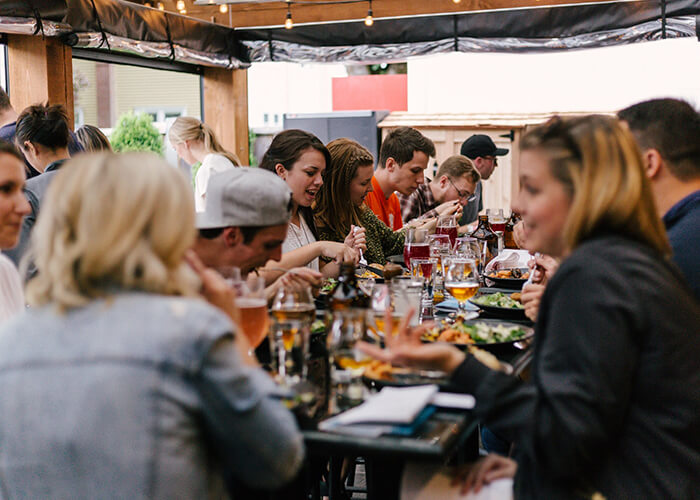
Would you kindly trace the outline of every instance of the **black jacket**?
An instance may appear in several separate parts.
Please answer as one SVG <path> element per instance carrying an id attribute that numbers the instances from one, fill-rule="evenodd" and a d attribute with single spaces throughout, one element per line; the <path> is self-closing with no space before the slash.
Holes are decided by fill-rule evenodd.
<path id="1" fill-rule="evenodd" d="M 536 340 L 531 383 L 523 384 L 514 378 L 490 371 L 470 357 L 456 371 L 453 378 L 465 390 L 476 394 L 478 416 L 495 432 L 515 442 L 518 465 L 514 495 L 519 499 L 575 498 L 600 492 L 608 499 L 700 499 L 700 308 L 675 268 L 645 246 L 621 237 L 605 236 L 586 241 L 564 261 L 544 292 L 536 326 Z"/>

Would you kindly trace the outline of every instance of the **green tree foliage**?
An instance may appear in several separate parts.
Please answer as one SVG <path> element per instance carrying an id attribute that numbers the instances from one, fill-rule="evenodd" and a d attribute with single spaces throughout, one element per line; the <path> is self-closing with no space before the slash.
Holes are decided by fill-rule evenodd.
<path id="1" fill-rule="evenodd" d="M 110 137 L 111 144 L 115 152 L 140 151 L 153 152 L 163 156 L 163 140 L 157 128 L 153 125 L 153 121 L 151 116 L 145 113 L 141 113 L 137 115 L 130 112 L 120 116 L 116 126 Z"/>

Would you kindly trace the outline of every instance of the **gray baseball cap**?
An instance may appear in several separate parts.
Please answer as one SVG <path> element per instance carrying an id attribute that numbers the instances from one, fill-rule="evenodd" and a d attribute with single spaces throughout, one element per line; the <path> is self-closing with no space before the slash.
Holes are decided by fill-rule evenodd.
<path id="1" fill-rule="evenodd" d="M 228 227 L 263 226 L 273 226 L 288 223 L 291 217 L 292 195 L 286 182 L 273 173 L 263 169 L 251 167 L 236 167 L 210 177 L 207 187 L 205 212 L 197 212 L 196 224 L 198 229 L 208 229 Z"/>

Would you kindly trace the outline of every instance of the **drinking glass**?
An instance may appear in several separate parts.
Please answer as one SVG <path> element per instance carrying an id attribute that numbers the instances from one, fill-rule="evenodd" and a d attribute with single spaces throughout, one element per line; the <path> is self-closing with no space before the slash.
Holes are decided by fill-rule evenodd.
<path id="1" fill-rule="evenodd" d="M 436 258 L 438 267 L 437 272 L 440 276 L 444 276 L 443 263 L 443 258 L 451 255 L 452 249 L 449 236 L 444 234 L 435 234 L 429 236 L 430 256 L 432 258 Z"/>
<path id="2" fill-rule="evenodd" d="M 455 252 L 455 256 L 459 258 L 471 259 L 475 260 L 479 272 L 481 272 L 481 251 L 478 240 L 472 237 L 462 237 L 457 239 L 457 244 Z"/>
<path id="3" fill-rule="evenodd" d="M 327 339 L 328 352 L 332 361 L 331 372 L 332 392 L 332 413 L 361 403 L 365 393 L 361 380 L 364 367 L 373 360 L 357 349 L 356 342 L 364 337 L 365 318 L 361 312 L 353 308 L 334 311 L 332 324 Z"/>
<path id="4" fill-rule="evenodd" d="M 436 234 L 443 234 L 448 235 L 452 247 L 454 248 L 458 234 L 458 227 L 456 217 L 453 215 L 449 215 L 447 216 L 441 216 L 438 220 L 436 228 Z"/>
<path id="5" fill-rule="evenodd" d="M 419 228 L 409 228 L 406 230 L 404 250 L 404 262 L 406 268 L 410 269 L 410 258 L 425 258 L 430 256 L 430 250 L 428 238 L 428 233 L 427 229 Z"/>
<path id="6" fill-rule="evenodd" d="M 275 321 L 271 341 L 273 360 L 277 366 L 277 373 L 280 383 L 287 385 L 294 385 L 306 378 L 306 363 L 308 355 L 308 347 L 311 324 L 315 317 L 315 308 L 309 286 L 295 285 L 295 286 L 282 288 L 278 291 L 273 301 L 271 312 Z"/>
<path id="7" fill-rule="evenodd" d="M 414 313 L 409 323 L 412 327 L 418 325 L 420 319 L 419 314 L 421 310 L 421 305 L 424 283 L 424 279 L 419 277 L 408 276 L 406 277 L 394 277 L 391 281 L 390 290 L 395 313 L 398 317 L 403 317 L 408 314 L 409 310 L 413 309 Z"/>
<path id="8" fill-rule="evenodd" d="M 411 273 L 413 277 L 423 278 L 425 286 L 426 286 L 428 291 L 432 288 L 436 274 L 437 268 L 437 259 L 431 257 L 427 258 L 411 258 Z"/>
<path id="9" fill-rule="evenodd" d="M 384 337 L 385 333 L 385 314 L 387 310 L 391 312 L 392 318 L 392 335 L 398 334 L 398 326 L 402 317 L 395 312 L 389 287 L 387 284 L 378 284 L 374 286 L 371 298 L 371 305 L 373 318 L 372 329 L 379 337 Z"/>
<path id="10" fill-rule="evenodd" d="M 239 311 L 239 326 L 251 344 L 252 348 L 256 348 L 266 336 L 269 323 L 268 319 L 267 302 L 265 291 L 265 282 L 263 277 L 251 277 L 246 281 L 234 281 L 232 285 L 237 295 L 235 303 Z"/>
<path id="11" fill-rule="evenodd" d="M 451 259 L 446 271 L 444 287 L 458 301 L 460 311 L 464 312 L 467 301 L 477 293 L 479 286 L 479 276 L 476 264 L 473 259 L 457 258 Z"/>

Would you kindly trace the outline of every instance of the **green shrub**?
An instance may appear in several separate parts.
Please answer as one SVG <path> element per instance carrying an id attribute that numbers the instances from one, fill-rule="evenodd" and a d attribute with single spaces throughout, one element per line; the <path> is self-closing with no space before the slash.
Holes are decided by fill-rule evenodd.
<path id="1" fill-rule="evenodd" d="M 151 116 L 145 113 L 135 115 L 131 112 L 121 115 L 116 126 L 111 135 L 110 139 L 114 152 L 141 151 L 153 152 L 163 156 L 163 140 L 158 130 L 153 124 Z"/>

